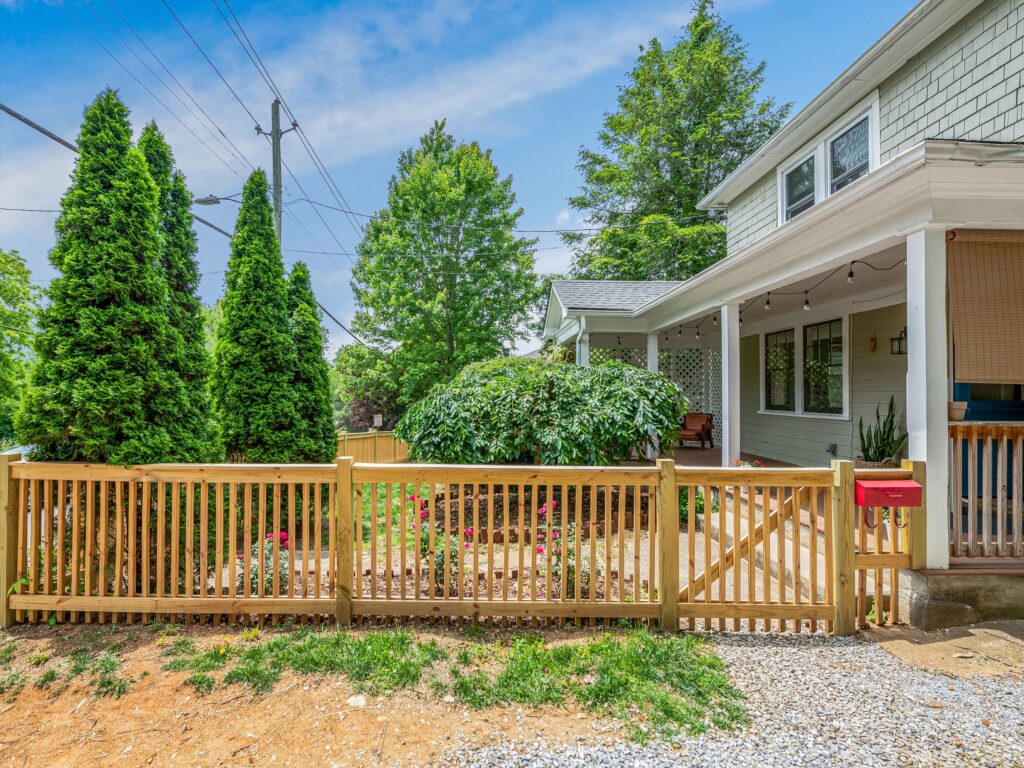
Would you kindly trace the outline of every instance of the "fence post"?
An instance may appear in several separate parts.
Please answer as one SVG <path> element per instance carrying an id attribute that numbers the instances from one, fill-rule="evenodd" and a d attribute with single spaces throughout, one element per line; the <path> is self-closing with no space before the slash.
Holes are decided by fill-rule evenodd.
<path id="1" fill-rule="evenodd" d="M 656 520 L 658 542 L 660 583 L 659 596 L 661 607 L 661 627 L 666 630 L 677 631 L 679 626 L 678 616 L 679 568 L 679 515 L 678 494 L 675 477 L 675 459 L 658 459 L 657 464 L 659 471 L 659 482 L 656 498 L 655 516 L 649 515 L 649 521 Z M 638 574 L 634 574 L 634 579 L 638 578 Z M 639 522 L 634 519 L 634 526 Z"/>
<path id="2" fill-rule="evenodd" d="M 339 627 L 350 625 L 352 616 L 354 524 L 353 505 L 352 457 L 340 457 L 336 460 L 337 472 L 337 530 L 335 560 L 336 586 L 336 622 Z"/>
<path id="3" fill-rule="evenodd" d="M 18 577 L 17 570 L 18 518 L 21 508 L 20 500 L 18 494 L 19 486 L 11 477 L 11 464 L 20 460 L 22 456 L 15 454 L 0 455 L 0 600 L 2 604 L 0 611 L 0 628 L 9 628 L 14 624 L 15 612 L 9 608 L 9 594 Z"/>
<path id="4" fill-rule="evenodd" d="M 913 480 L 919 483 L 924 489 L 921 506 L 909 509 L 909 550 L 911 562 L 910 569 L 921 569 L 926 567 L 927 523 L 927 489 L 926 462 L 922 461 L 904 459 L 902 463 L 902 468 L 911 471 Z"/>
<path id="5" fill-rule="evenodd" d="M 854 552 L 854 533 L 856 528 L 855 507 L 855 476 L 853 463 L 849 461 L 832 461 L 833 477 L 831 529 L 833 571 L 831 576 L 833 587 L 832 591 L 835 608 L 834 635 L 852 635 L 856 627 L 856 609 Z"/>

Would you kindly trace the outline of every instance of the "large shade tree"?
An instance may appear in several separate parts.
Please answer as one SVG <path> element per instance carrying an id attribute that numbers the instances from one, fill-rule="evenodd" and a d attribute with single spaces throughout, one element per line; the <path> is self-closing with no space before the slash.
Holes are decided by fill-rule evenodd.
<path id="1" fill-rule="evenodd" d="M 177 423 L 178 431 L 177 440 L 190 446 L 189 453 L 202 460 L 214 460 L 219 454 L 216 426 L 213 417 L 209 386 L 211 359 L 204 339 L 204 308 L 197 295 L 199 276 L 197 260 L 197 241 L 190 212 L 192 197 L 186 186 L 183 174 L 175 168 L 172 151 L 156 124 L 152 122 L 145 126 L 138 142 L 158 191 L 160 229 L 162 234 L 161 261 L 169 292 L 168 319 L 182 337 L 181 354 L 168 360 L 168 366 L 180 376 L 185 385 L 189 406 Z"/>
<path id="2" fill-rule="evenodd" d="M 298 419 L 298 443 L 304 461 L 327 462 L 332 460 L 337 450 L 337 434 L 334 427 L 330 367 L 324 356 L 325 332 L 321 324 L 321 315 L 312 288 L 309 269 L 303 262 L 293 264 L 288 283 L 288 305 L 296 354 L 296 362 L 293 383 Z"/>
<path id="3" fill-rule="evenodd" d="M 288 290 L 279 245 L 274 231 L 266 175 L 258 169 L 246 180 L 231 249 L 214 349 L 214 365 L 211 383 L 215 408 L 221 427 L 223 441 L 229 460 L 256 462 L 289 462 L 303 459 L 299 443 L 297 404 L 293 385 L 296 357 L 288 309 Z"/>
<path id="4" fill-rule="evenodd" d="M 458 143 L 441 122 L 436 122 L 415 147 L 400 154 L 397 170 L 390 181 L 387 205 L 367 225 L 351 283 L 357 304 L 354 329 L 372 345 L 386 351 L 385 370 L 399 371 L 398 400 L 404 406 L 423 396 L 435 382 L 450 380 L 466 363 L 509 353 L 522 332 L 536 288 L 532 254 L 534 241 L 516 236 L 514 230 L 523 210 L 517 206 L 511 177 L 502 177 L 489 152 L 475 143 Z"/>
<path id="5" fill-rule="evenodd" d="M 695 4 L 691 20 L 673 46 L 667 49 L 655 38 L 643 50 L 619 93 L 617 110 L 605 116 L 596 149 L 581 148 L 578 166 L 584 176 L 581 191 L 569 201 L 600 232 L 596 236 L 574 231 L 562 236 L 573 248 L 572 270 L 574 277 L 596 279 L 686 279 L 725 255 L 725 233 L 718 213 L 698 210 L 697 203 L 782 125 L 790 107 L 761 96 L 766 63 L 752 63 L 739 36 L 714 11 L 712 0 L 701 0 Z"/>
<path id="6" fill-rule="evenodd" d="M 181 377 L 169 363 L 183 355 L 181 335 L 170 322 L 168 291 L 160 259 L 162 250 L 158 191 L 141 152 L 132 146 L 128 110 L 113 91 L 106 90 L 86 109 L 78 141 L 80 153 L 56 223 L 57 240 L 49 259 L 59 274 L 49 285 L 50 304 L 41 312 L 34 344 L 37 359 L 16 425 L 20 439 L 35 446 L 38 458 L 129 464 L 133 463 L 197 459 L 195 444 L 181 441 L 180 425 L 192 406 Z"/>

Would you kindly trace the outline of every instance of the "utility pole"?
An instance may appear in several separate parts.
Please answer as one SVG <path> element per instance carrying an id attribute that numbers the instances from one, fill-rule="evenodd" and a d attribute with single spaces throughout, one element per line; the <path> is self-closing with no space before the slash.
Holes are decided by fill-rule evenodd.
<path id="1" fill-rule="evenodd" d="M 281 102 L 276 97 L 271 106 L 272 112 L 272 127 L 270 133 L 264 132 L 257 124 L 256 129 L 257 134 L 266 135 L 270 137 L 272 149 L 272 191 L 274 211 L 274 223 L 275 231 L 279 244 L 281 241 L 282 213 L 282 183 L 281 136 L 298 128 L 298 123 L 293 121 L 290 128 L 282 131 L 280 123 L 280 112 Z"/>

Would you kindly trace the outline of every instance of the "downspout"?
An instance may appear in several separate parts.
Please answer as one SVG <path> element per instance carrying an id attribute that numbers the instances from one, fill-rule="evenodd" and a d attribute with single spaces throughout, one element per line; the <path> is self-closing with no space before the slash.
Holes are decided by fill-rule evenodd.
<path id="1" fill-rule="evenodd" d="M 576 364 L 580 365 L 579 355 L 580 349 L 580 343 L 583 336 L 586 331 L 586 315 L 580 315 L 579 320 L 579 329 L 575 341 L 575 348 Z M 589 353 L 588 355 L 588 367 L 589 365 Z"/>

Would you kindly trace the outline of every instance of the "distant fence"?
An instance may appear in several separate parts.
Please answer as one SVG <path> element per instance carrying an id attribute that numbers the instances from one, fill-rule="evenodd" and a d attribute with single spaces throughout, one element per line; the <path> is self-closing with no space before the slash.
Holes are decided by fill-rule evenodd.
<path id="1" fill-rule="evenodd" d="M 396 463 L 408 461 L 408 444 L 394 437 L 394 431 L 373 431 L 361 433 L 351 433 L 343 432 L 339 434 L 338 443 L 338 456 L 350 456 L 357 462 L 368 463 Z"/>
<path id="2" fill-rule="evenodd" d="M 445 617 L 606 622 L 616 619 L 657 621 L 668 627 L 742 628 L 817 629 L 819 624 L 844 635 L 866 620 L 866 592 L 855 585 L 856 572 L 876 569 L 874 605 L 883 606 L 881 570 L 923 565 L 923 523 L 913 514 L 877 511 L 888 527 L 873 523 L 873 538 L 857 532 L 873 520 L 854 510 L 852 464 L 837 461 L 832 469 L 685 469 L 668 460 L 641 467 L 506 467 L 363 463 L 346 456 L 329 465 L 150 465 L 131 467 L 22 461 L 0 455 L 0 586 L 6 596 L 1 623 L 49 621 L 116 622 L 168 618 L 277 621 L 286 614 L 347 624 L 355 617 Z"/>

